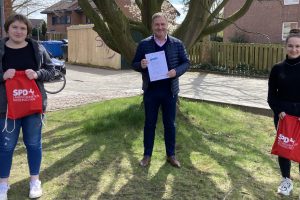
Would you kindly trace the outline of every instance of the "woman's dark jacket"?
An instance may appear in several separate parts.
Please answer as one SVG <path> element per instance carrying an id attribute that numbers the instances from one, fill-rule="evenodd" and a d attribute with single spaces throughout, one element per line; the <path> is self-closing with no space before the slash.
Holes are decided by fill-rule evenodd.
<path id="1" fill-rule="evenodd" d="M 276 118 L 280 112 L 285 112 L 288 114 L 300 117 L 300 57 L 293 59 L 286 59 L 282 62 L 278 64 L 274 65 L 271 71 L 268 84 L 269 85 L 268 96 L 268 104 L 273 111 Z"/>
<path id="2" fill-rule="evenodd" d="M 176 77 L 171 79 L 171 90 L 173 95 L 177 95 L 179 92 L 179 81 L 178 77 L 185 73 L 188 69 L 190 65 L 190 61 L 189 61 L 187 53 L 181 41 L 178 39 L 168 35 L 169 42 L 167 44 L 165 51 L 169 70 L 175 69 L 176 73 Z M 151 37 L 146 38 L 140 42 L 137 48 L 135 56 L 132 63 L 132 67 L 134 70 L 142 73 L 143 85 L 142 89 L 145 91 L 147 90 L 150 80 L 147 68 L 143 69 L 141 66 L 141 60 L 145 58 L 145 54 L 153 53 L 156 52 L 155 45 L 154 36 L 149 36 Z"/>
<path id="3" fill-rule="evenodd" d="M 38 65 L 38 69 L 36 72 L 38 76 L 39 77 L 35 80 L 39 88 L 42 95 L 43 112 L 44 111 L 46 110 L 47 102 L 47 96 L 45 91 L 43 82 L 46 81 L 50 80 L 54 75 L 54 66 L 49 56 L 44 47 L 37 43 L 37 41 L 30 39 L 26 39 L 26 41 L 32 44 L 34 50 L 36 62 Z M 0 94 L 0 117 L 5 117 L 5 116 L 7 109 L 7 99 L 5 86 L 5 82 L 3 78 L 4 71 L 3 70 L 2 63 L 2 59 L 4 55 L 5 51 L 5 43 L 8 39 L 9 38 L 5 38 L 0 40 Z"/>

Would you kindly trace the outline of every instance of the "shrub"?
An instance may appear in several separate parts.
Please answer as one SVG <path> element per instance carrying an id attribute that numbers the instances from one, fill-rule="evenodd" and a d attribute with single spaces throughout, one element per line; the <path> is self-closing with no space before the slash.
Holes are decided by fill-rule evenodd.
<path id="1" fill-rule="evenodd" d="M 269 72 L 266 70 L 258 70 L 254 68 L 255 67 L 247 64 L 239 64 L 234 67 L 224 66 L 220 65 L 215 66 L 209 63 L 202 63 L 200 64 L 196 64 L 191 66 L 191 70 L 194 71 L 200 70 L 201 71 L 215 72 L 224 74 L 241 76 L 256 77 L 264 77 L 262 78 L 268 77 Z"/>
<path id="2" fill-rule="evenodd" d="M 249 41 L 247 39 L 246 35 L 242 34 L 243 33 L 238 33 L 236 32 L 230 39 L 229 37 L 229 41 L 235 43 L 248 43 Z"/>

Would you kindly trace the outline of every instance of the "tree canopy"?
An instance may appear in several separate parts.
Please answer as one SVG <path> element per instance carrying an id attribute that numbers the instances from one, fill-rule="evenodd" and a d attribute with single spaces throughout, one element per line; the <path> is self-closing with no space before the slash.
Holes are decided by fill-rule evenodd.
<path id="1" fill-rule="evenodd" d="M 80 6 L 85 14 L 94 24 L 94 29 L 110 48 L 124 56 L 127 61 L 131 61 L 134 55 L 137 44 L 134 40 L 132 32 L 138 33 L 145 37 L 149 36 L 151 33 L 151 19 L 153 14 L 157 12 L 161 12 L 164 0 L 133 0 L 129 1 L 131 6 L 136 8 L 130 10 L 140 16 L 136 19 L 130 18 L 124 14 L 116 2 L 117 0 L 78 0 Z M 187 49 L 190 49 L 196 42 L 201 40 L 204 36 L 221 31 L 225 28 L 244 15 L 248 10 L 254 0 L 243 0 L 244 4 L 234 13 L 226 18 L 217 22 L 215 19 L 218 18 L 224 7 L 227 3 L 234 0 L 190 0 L 188 4 L 187 15 L 181 24 L 177 26 L 171 34 L 183 41 Z M 170 11 L 164 10 L 165 13 Z"/>

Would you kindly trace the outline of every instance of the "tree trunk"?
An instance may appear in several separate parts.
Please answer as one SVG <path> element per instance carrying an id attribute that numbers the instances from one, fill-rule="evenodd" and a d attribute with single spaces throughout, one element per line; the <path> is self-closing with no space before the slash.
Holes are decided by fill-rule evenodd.
<path id="1" fill-rule="evenodd" d="M 151 32 L 151 25 L 152 15 L 157 12 L 161 11 L 161 7 L 164 0 L 135 0 L 141 12 L 141 21 L 134 21 L 126 17 L 118 7 L 114 0 L 91 0 L 96 5 L 97 9 L 91 6 L 90 0 L 78 0 L 81 7 L 86 15 L 95 25 L 94 29 L 98 34 L 110 48 L 119 53 L 130 63 L 134 56 L 137 44 L 133 41 L 132 32 L 133 30 L 138 31 L 145 36 Z M 211 23 L 219 16 L 218 14 L 230 0 L 224 0 L 217 5 L 213 11 L 212 8 L 216 2 L 215 0 L 190 0 L 189 7 L 186 17 L 182 23 L 173 33 L 174 36 L 182 40 L 188 50 L 197 42 L 207 35 L 218 32 L 222 30 L 244 15 L 248 10 L 254 0 L 246 0 L 243 6 L 236 13 L 216 24 Z"/>

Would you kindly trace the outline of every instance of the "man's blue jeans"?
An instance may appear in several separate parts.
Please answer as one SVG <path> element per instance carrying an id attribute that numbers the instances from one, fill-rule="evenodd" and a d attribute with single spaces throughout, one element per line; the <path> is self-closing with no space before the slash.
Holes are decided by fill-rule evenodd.
<path id="1" fill-rule="evenodd" d="M 30 175 L 38 175 L 40 171 L 40 167 L 41 163 L 42 155 L 41 132 L 42 128 L 42 118 L 41 114 L 33 114 L 20 119 L 14 120 L 7 119 L 8 124 L 7 129 L 9 131 L 14 130 L 10 133 L 6 131 L 2 132 L 5 122 L 5 118 L 0 118 L 0 178 L 9 178 L 12 163 L 12 159 L 14 150 L 18 141 L 20 130 L 22 127 L 23 136 L 23 140 L 27 150 L 27 157 L 30 171 Z M 15 128 L 13 127 L 15 122 Z"/>
<path id="2" fill-rule="evenodd" d="M 155 132 L 158 114 L 159 108 L 161 106 L 163 122 L 164 126 L 164 136 L 167 156 L 171 156 L 175 155 L 175 125 L 176 109 L 177 95 L 173 95 L 169 88 L 154 88 L 152 89 L 148 89 L 144 94 L 144 100 L 145 117 L 144 134 L 144 156 L 152 156 L 153 146 L 154 146 Z"/>

